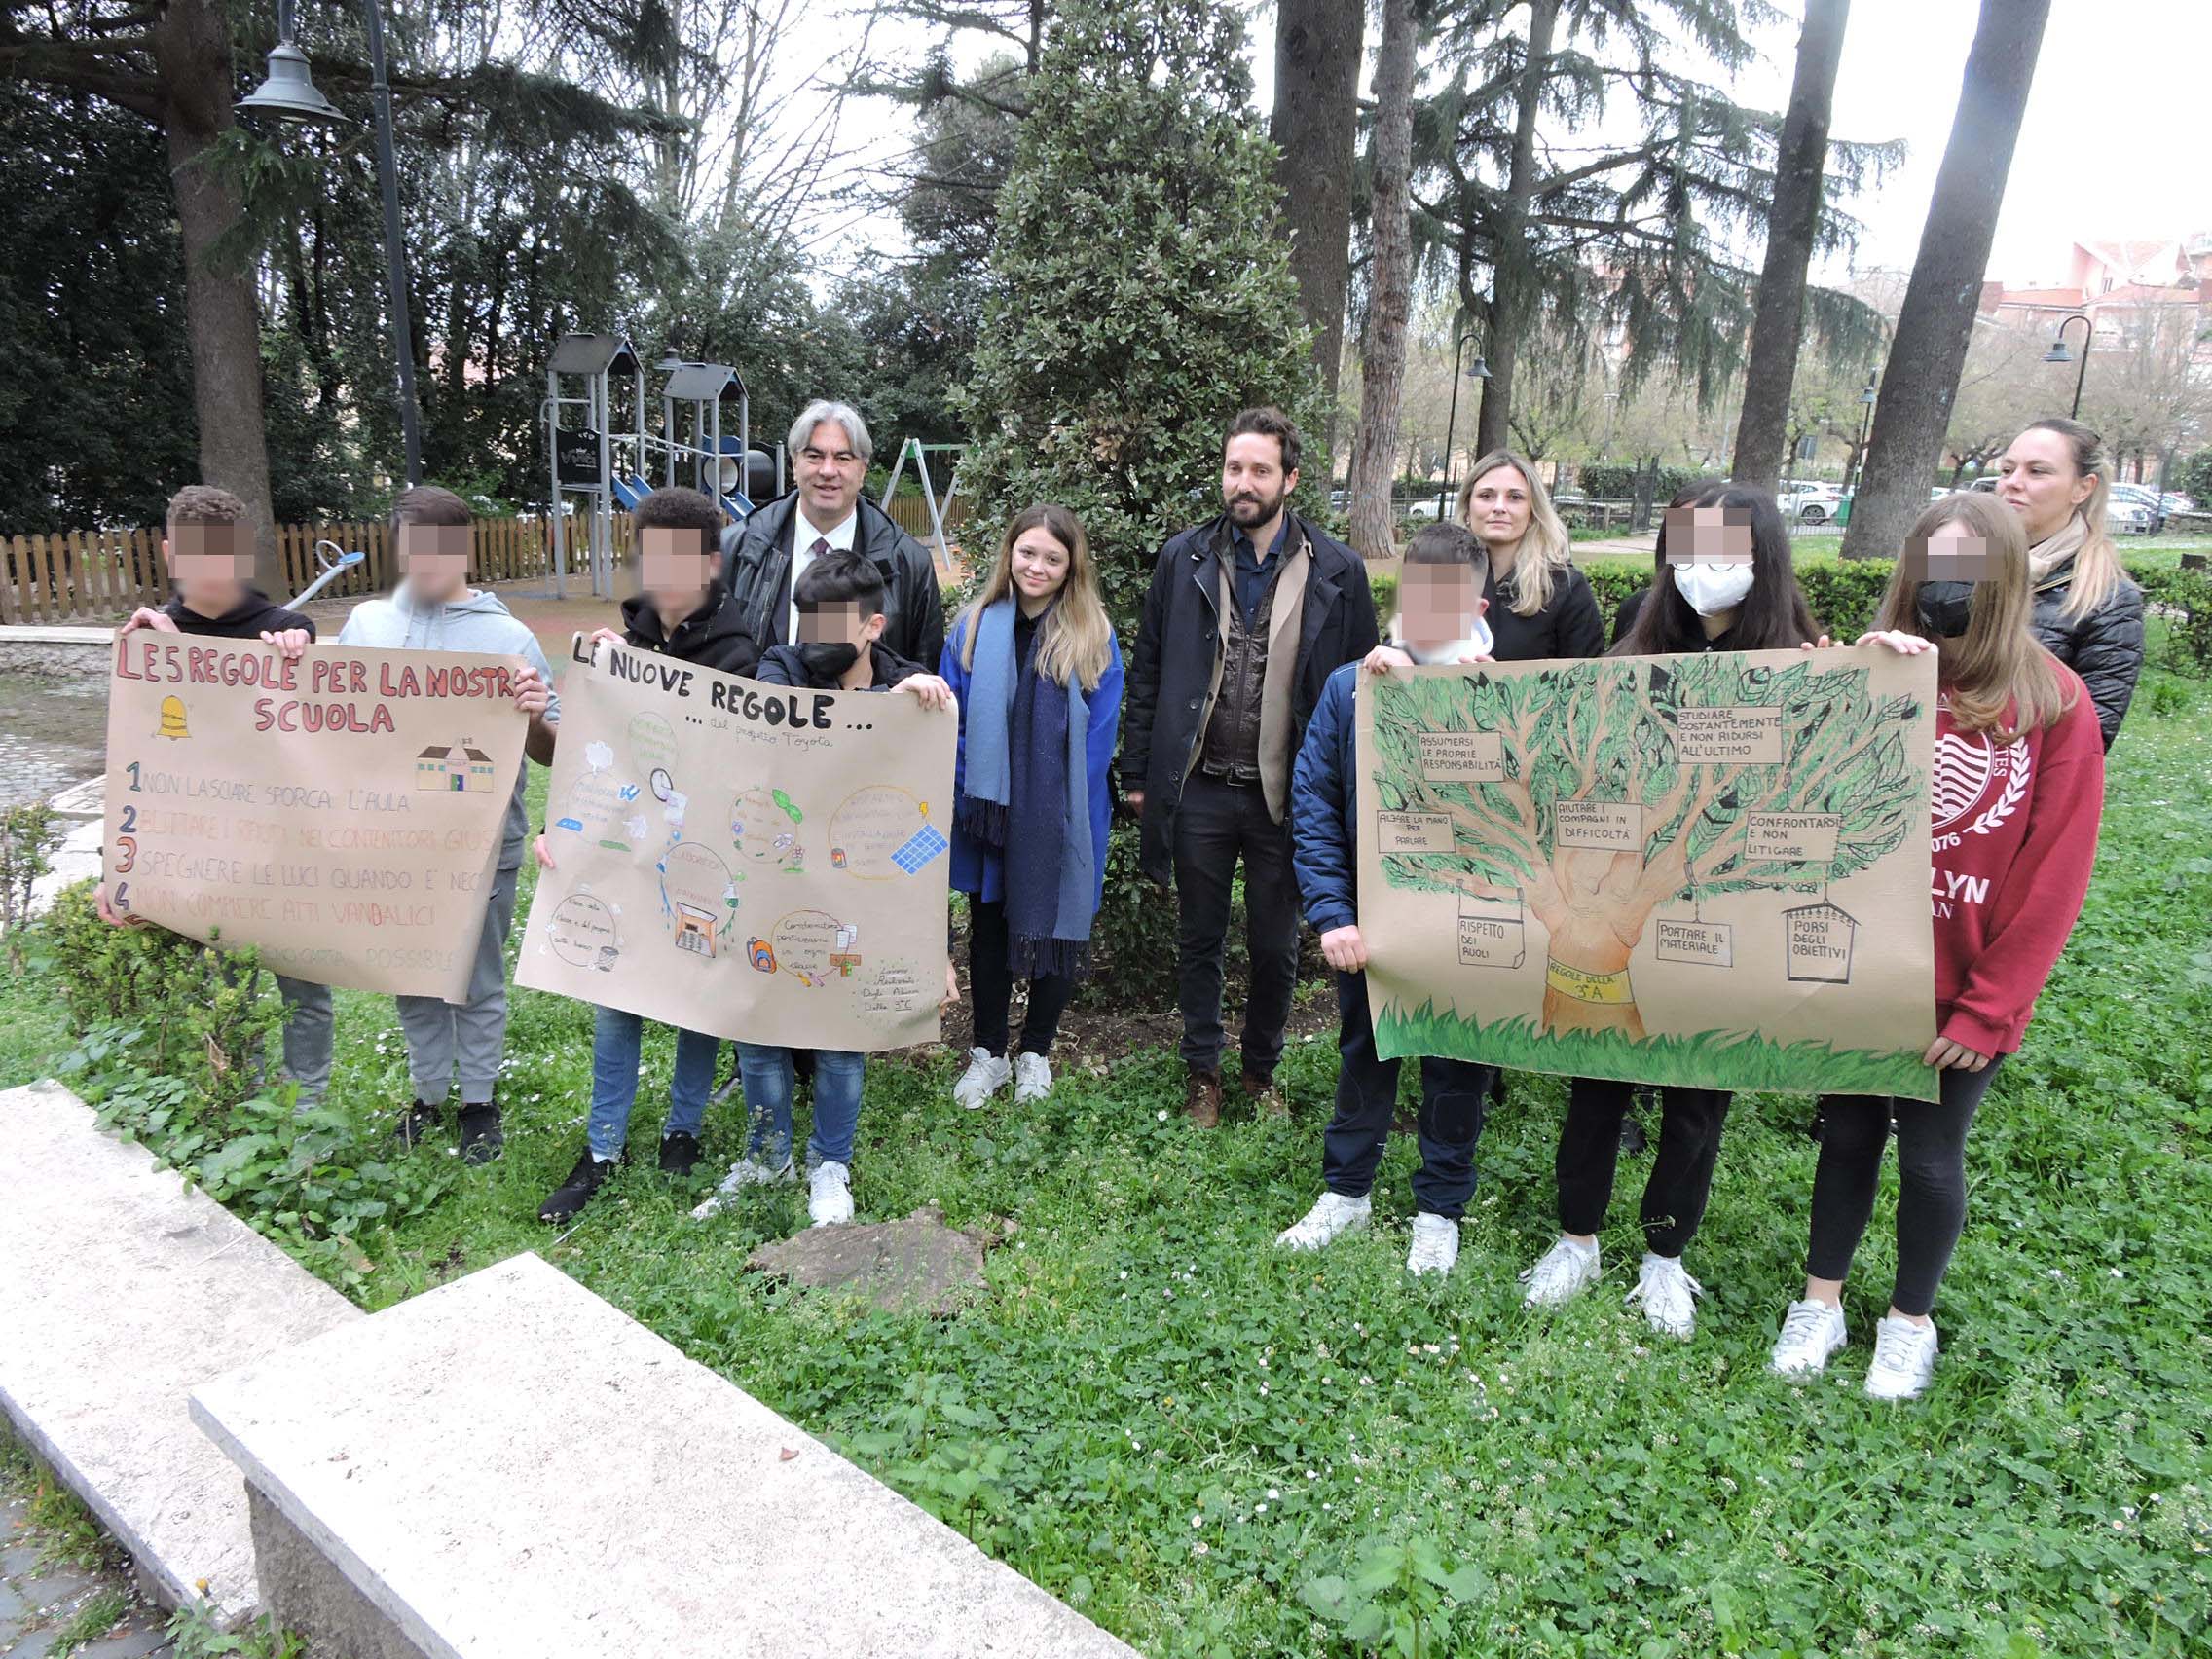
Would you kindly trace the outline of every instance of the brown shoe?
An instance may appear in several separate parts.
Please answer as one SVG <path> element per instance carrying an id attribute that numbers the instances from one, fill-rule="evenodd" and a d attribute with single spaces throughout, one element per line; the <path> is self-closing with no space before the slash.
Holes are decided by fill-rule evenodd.
<path id="1" fill-rule="evenodd" d="M 1289 1118 L 1290 1109 L 1287 1099 L 1272 1079 L 1245 1074 L 1242 1080 L 1243 1091 L 1252 1102 L 1258 1115 L 1272 1118 Z"/>
<path id="2" fill-rule="evenodd" d="M 1192 1071 L 1188 1079 L 1185 1113 L 1194 1126 L 1208 1129 L 1219 1127 L 1222 1100 L 1222 1085 L 1219 1073 Z"/>

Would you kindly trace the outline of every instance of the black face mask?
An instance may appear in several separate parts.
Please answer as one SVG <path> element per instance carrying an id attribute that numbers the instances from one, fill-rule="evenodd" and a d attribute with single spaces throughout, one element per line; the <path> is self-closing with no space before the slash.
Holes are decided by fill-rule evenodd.
<path id="1" fill-rule="evenodd" d="M 859 646 L 848 643 L 829 642 L 805 642 L 798 646 L 799 653 L 810 675 L 821 682 L 838 680 L 856 664 L 859 654 Z"/>
<path id="2" fill-rule="evenodd" d="M 1932 581 L 1919 584 L 1916 595 L 1916 610 L 1923 633 L 1932 637 L 1955 638 L 1963 636 L 1969 631 L 1973 583 L 1959 581 Z"/>

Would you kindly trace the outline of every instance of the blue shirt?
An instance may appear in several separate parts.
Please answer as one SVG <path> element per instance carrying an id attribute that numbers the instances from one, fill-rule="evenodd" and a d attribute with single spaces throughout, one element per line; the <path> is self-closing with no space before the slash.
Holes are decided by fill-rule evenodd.
<path id="1" fill-rule="evenodd" d="M 1280 568 L 1281 558 L 1286 543 L 1290 522 L 1287 510 L 1283 515 L 1264 565 L 1251 538 L 1241 528 L 1234 529 L 1235 572 L 1237 601 L 1247 629 L 1252 625 L 1258 607 Z"/>

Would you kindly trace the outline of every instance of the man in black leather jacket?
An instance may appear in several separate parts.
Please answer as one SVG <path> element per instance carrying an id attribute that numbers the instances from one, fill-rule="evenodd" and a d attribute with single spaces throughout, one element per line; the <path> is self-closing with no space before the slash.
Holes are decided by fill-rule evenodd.
<path id="1" fill-rule="evenodd" d="M 929 551 L 861 494 L 873 443 L 859 413 L 847 404 L 818 399 L 808 405 L 789 431 L 796 487 L 723 534 L 722 584 L 740 608 L 740 624 L 761 651 L 793 642 L 792 594 L 795 578 L 819 553 L 834 549 L 859 551 L 883 571 L 888 595 L 883 644 L 891 652 L 934 673 L 940 655 L 945 625 L 935 567 Z"/>

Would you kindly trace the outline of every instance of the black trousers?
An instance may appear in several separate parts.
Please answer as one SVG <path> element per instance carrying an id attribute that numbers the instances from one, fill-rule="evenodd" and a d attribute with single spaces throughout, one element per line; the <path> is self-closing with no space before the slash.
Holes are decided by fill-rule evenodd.
<path id="1" fill-rule="evenodd" d="M 1324 1184 L 1330 1192 L 1357 1198 L 1369 1195 L 1394 1115 L 1400 1061 L 1377 1057 L 1364 974 L 1335 974 L 1340 1012 L 1340 1068 L 1334 1116 L 1324 1134 Z M 1427 1057 L 1420 1059 L 1421 1093 L 1417 1125 L 1421 1163 L 1412 1182 L 1419 1212 L 1460 1219 L 1475 1184 L 1473 1153 L 1481 1130 L 1494 1068 L 1462 1060 Z"/>
<path id="2" fill-rule="evenodd" d="M 1842 1095 L 1822 1097 L 1823 1128 L 1813 1198 L 1808 1272 L 1813 1278 L 1845 1279 L 1874 1208 L 1884 1150 L 1895 1116 L 1900 1186 L 1896 1216 L 1898 1261 L 1891 1303 L 1902 1313 L 1926 1316 L 1963 1230 L 1966 1197 L 1964 1148 L 1970 1124 L 2005 1058 L 1998 1054 L 1979 1073 L 1946 1068 L 1939 1077 L 1940 1099 L 1934 1103 L 1879 1096 Z"/>
<path id="3" fill-rule="evenodd" d="M 1707 1204 L 1724 1119 L 1732 1098 L 1727 1092 L 1670 1086 L 1661 1090 L 1662 1120 L 1653 1166 L 1642 1197 L 1640 1215 L 1648 1249 L 1659 1256 L 1678 1257 L 1697 1231 Z M 1628 1082 L 1579 1078 L 1572 1080 L 1555 1165 L 1562 1232 L 1594 1235 L 1602 1229 L 1613 1187 L 1622 1123 L 1636 1087 Z"/>
<path id="4" fill-rule="evenodd" d="M 1221 1010 L 1225 950 L 1237 862 L 1243 863 L 1250 982 L 1241 1042 L 1241 1068 L 1250 1077 L 1271 1080 L 1281 1054 L 1298 966 L 1300 902 L 1293 870 L 1290 827 L 1271 820 L 1260 785 L 1238 786 L 1194 772 L 1183 793 L 1174 827 L 1174 869 L 1178 898 L 1179 999 L 1184 1023 L 1181 1055 L 1193 1071 L 1218 1072 L 1225 1043 Z"/>
<path id="5" fill-rule="evenodd" d="M 1004 903 L 971 900 L 971 985 L 974 1014 L 974 1044 L 1002 1058 L 1009 1047 L 1009 1011 L 1013 988 L 1007 917 Z M 1048 1055 L 1075 984 L 1068 976 L 1051 974 L 1031 977 L 1022 1035 L 1022 1052 Z"/>

